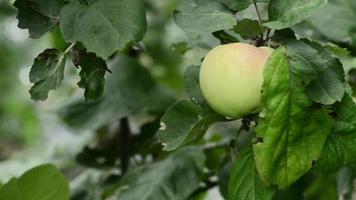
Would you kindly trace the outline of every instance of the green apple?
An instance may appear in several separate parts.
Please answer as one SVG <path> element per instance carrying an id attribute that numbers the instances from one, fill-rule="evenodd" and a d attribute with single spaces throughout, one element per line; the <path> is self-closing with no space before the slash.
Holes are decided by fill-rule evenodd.
<path id="1" fill-rule="evenodd" d="M 261 89 L 263 81 L 263 69 L 267 60 L 274 50 L 268 47 L 256 47 L 252 45 L 241 43 L 233 43 L 218 46 L 213 49 L 207 54 L 202 63 L 200 71 L 200 85 L 203 95 L 209 104 L 216 112 L 228 117 L 236 119 L 241 118 L 247 115 L 256 113 L 260 110 L 261 104 Z"/>

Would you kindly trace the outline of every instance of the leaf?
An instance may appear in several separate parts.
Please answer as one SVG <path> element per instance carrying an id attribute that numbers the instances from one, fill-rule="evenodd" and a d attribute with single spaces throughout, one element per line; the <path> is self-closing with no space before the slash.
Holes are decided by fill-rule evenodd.
<path id="1" fill-rule="evenodd" d="M 262 3 L 268 3 L 270 0 L 220 0 L 220 1 L 231 9 L 235 11 L 239 11 L 243 10 L 247 8 L 252 4 L 254 3 L 254 1 L 257 3 L 261 2 Z"/>
<path id="2" fill-rule="evenodd" d="M 352 164 L 356 162 L 356 150 L 355 146 L 356 138 L 356 106 L 352 99 L 348 96 L 345 96 L 341 102 L 335 105 L 336 121 L 333 127 L 332 134 L 328 138 L 322 152 L 320 159 L 316 163 L 316 169 L 326 172 L 331 172 L 335 171 L 341 167 L 346 166 Z"/>
<path id="3" fill-rule="evenodd" d="M 48 31 L 50 31 L 57 26 L 60 10 L 65 4 L 65 0 L 15 0 L 14 6 L 18 9 L 18 13 L 17 17 L 19 21 L 18 27 L 24 29 L 28 29 L 30 34 L 30 38 L 38 38 Z"/>
<path id="4" fill-rule="evenodd" d="M 50 164 L 46 164 L 34 168 L 28 171 L 18 178 L 14 178 L 10 180 L 7 184 L 0 188 L 0 200 L 39 200 L 69 200 L 69 186 L 68 182 L 64 176 L 60 172 L 56 167 Z"/>
<path id="5" fill-rule="evenodd" d="M 312 12 L 320 8 L 327 3 L 327 0 L 271 0 L 269 4 L 268 10 L 269 16 L 269 22 L 264 23 L 264 25 L 270 28 L 275 29 L 281 29 L 286 28 L 301 22 L 312 14 Z"/>
<path id="6" fill-rule="evenodd" d="M 221 45 L 222 44 L 226 44 L 239 42 L 239 38 L 238 40 L 234 35 L 231 35 L 236 33 L 233 33 L 231 34 L 226 31 L 222 30 L 218 31 L 216 31 L 211 34 L 216 38 L 219 39 Z"/>
<path id="7" fill-rule="evenodd" d="M 40 100 L 42 101 L 47 99 L 49 91 L 58 87 L 61 83 L 63 79 L 64 75 L 65 59 L 65 55 L 60 52 L 59 50 L 55 49 L 47 49 L 39 54 L 35 59 L 30 72 L 30 82 L 35 84 L 30 90 L 31 98 L 36 101 Z"/>
<path id="8" fill-rule="evenodd" d="M 335 44 L 328 42 L 329 43 L 325 43 L 324 42 L 323 47 L 329 50 L 330 51 L 339 58 L 351 56 L 350 55 L 351 52 L 346 48 L 343 48 Z"/>
<path id="9" fill-rule="evenodd" d="M 234 31 L 241 35 L 241 37 L 245 39 L 249 39 L 258 36 L 260 33 L 261 35 L 261 29 L 259 24 L 258 21 L 249 19 L 242 19 L 242 20 L 238 22 L 236 26 L 234 27 Z"/>
<path id="10" fill-rule="evenodd" d="M 200 66 L 190 66 L 192 67 L 188 67 L 184 75 L 185 89 L 187 93 L 188 93 L 192 100 L 193 101 L 200 104 L 204 104 L 205 102 L 205 100 L 201 91 L 200 87 L 199 78 Z"/>
<path id="11" fill-rule="evenodd" d="M 176 149 L 186 144 L 188 144 L 198 139 L 202 136 L 212 123 L 226 119 L 213 111 L 208 107 L 197 104 L 190 100 L 184 99 L 178 101 L 169 108 L 163 116 L 161 120 L 161 127 L 159 131 L 158 130 L 158 135 L 163 146 L 163 150 L 167 151 L 171 151 Z"/>
<path id="12" fill-rule="evenodd" d="M 192 48 L 188 45 L 188 43 L 186 42 L 179 42 L 177 43 L 173 43 L 173 50 L 178 53 L 183 55 Z"/>
<path id="13" fill-rule="evenodd" d="M 93 52 L 97 55 L 105 59 L 106 59 L 116 51 L 124 48 L 128 43 L 140 41 L 143 37 L 146 30 L 146 21 L 144 4 L 142 0 L 101 0 L 99 1 L 95 1 L 88 5 L 70 3 L 64 6 L 60 14 L 60 26 L 64 39 L 68 42 L 74 42 L 78 41 L 83 43 L 83 44 L 89 52 Z"/>
<path id="14" fill-rule="evenodd" d="M 220 3 L 214 0 L 184 0 L 175 12 L 174 17 L 176 23 L 180 28 L 186 32 L 191 34 L 202 35 L 208 33 L 214 32 L 223 29 L 230 29 L 236 24 L 236 20 L 233 14 Z"/>
<path id="15" fill-rule="evenodd" d="M 238 156 L 233 165 L 230 177 L 228 191 L 228 200 L 248 200 L 252 199 L 257 200 L 271 200 L 273 195 L 275 191 L 271 187 L 267 187 L 262 181 L 259 176 L 256 169 L 255 164 L 252 148 L 250 147 L 244 147 L 238 155 Z"/>
<path id="16" fill-rule="evenodd" d="M 256 166 L 261 177 L 267 184 L 276 184 L 280 190 L 290 185 L 311 169 L 313 162 L 318 159 L 326 139 L 331 131 L 332 120 L 325 109 L 312 108 L 312 102 L 308 99 L 304 93 L 304 88 L 301 83 L 303 79 L 299 79 L 309 73 L 309 66 L 304 63 L 304 59 L 292 54 L 288 48 L 280 48 L 274 52 L 266 65 L 264 77 L 262 100 L 264 107 L 255 132 L 259 142 L 254 147 Z"/>
<path id="17" fill-rule="evenodd" d="M 81 79 L 78 83 L 78 86 L 85 89 L 84 95 L 86 100 L 96 100 L 100 98 L 104 93 L 105 81 L 105 73 L 108 69 L 105 61 L 97 56 L 93 53 L 89 53 L 82 49 L 74 49 L 75 53 L 71 56 L 75 59 L 73 63 L 77 66 L 81 67 L 80 75 Z"/>
<path id="18" fill-rule="evenodd" d="M 104 96 L 97 101 L 92 101 L 88 102 L 82 101 L 75 101 L 60 109 L 60 114 L 69 125 L 78 128 L 83 128 L 94 129 L 117 120 L 123 117 L 142 113 L 159 112 L 163 112 L 174 100 L 172 94 L 157 85 L 147 70 L 142 67 L 136 60 L 127 56 L 120 55 L 115 61 L 109 64 L 110 68 L 113 70 L 106 83 Z"/>
<path id="19" fill-rule="evenodd" d="M 226 199 L 227 199 L 228 193 L 228 188 L 229 180 L 231 172 L 232 166 L 232 162 L 228 162 L 226 165 L 221 168 L 218 174 L 218 185 L 221 196 L 225 197 L 223 198 Z M 216 160 L 214 159 L 213 159 L 214 161 Z M 207 162 L 209 162 L 208 160 Z M 209 161 L 209 158 L 208 159 Z"/>
<path id="20" fill-rule="evenodd" d="M 351 0 L 330 0 L 327 4 L 320 9 L 316 10 L 315 12 L 308 20 L 312 25 L 316 29 L 322 33 L 326 37 L 335 41 L 344 41 L 350 39 L 351 33 L 352 28 L 355 27 L 356 13 L 356 6 L 355 1 Z"/>
<path id="21" fill-rule="evenodd" d="M 307 67 L 310 69 L 307 69 L 309 75 L 304 74 L 305 76 L 304 78 L 303 76 L 304 82 L 310 75 L 311 81 L 307 86 L 305 91 L 308 96 L 312 101 L 326 105 L 330 105 L 336 102 L 341 101 L 347 89 L 344 74 L 343 68 L 341 62 L 329 51 L 321 46 L 320 44 L 306 40 L 301 41 L 303 42 L 297 41 L 299 42 L 287 42 L 286 46 L 291 51 L 303 61 L 302 65 Z"/>
<path id="22" fill-rule="evenodd" d="M 121 182 L 121 187 L 116 199 L 119 200 L 168 200 L 184 200 L 199 187 L 201 180 L 201 175 L 203 171 L 205 159 L 205 156 L 202 150 L 195 147 L 188 147 L 174 153 L 166 159 L 162 161 L 153 164 L 140 167 L 128 172 L 123 178 Z"/>

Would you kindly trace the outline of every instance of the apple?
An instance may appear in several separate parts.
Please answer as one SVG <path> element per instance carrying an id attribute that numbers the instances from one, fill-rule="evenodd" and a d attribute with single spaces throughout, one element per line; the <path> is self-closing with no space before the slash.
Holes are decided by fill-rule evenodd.
<path id="1" fill-rule="evenodd" d="M 261 89 L 263 81 L 263 69 L 267 60 L 274 50 L 268 47 L 256 47 L 252 45 L 241 43 L 232 43 L 218 46 L 214 48 L 207 54 L 202 63 L 199 77 L 200 85 L 203 95 L 210 106 L 218 113 L 230 118 L 236 119 L 241 118 L 247 115 L 256 113 L 260 110 L 261 104 Z"/>

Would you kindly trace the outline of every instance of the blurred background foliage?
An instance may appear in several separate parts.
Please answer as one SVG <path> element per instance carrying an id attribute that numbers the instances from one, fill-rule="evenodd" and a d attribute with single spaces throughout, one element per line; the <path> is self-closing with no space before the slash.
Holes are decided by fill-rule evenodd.
<path id="1" fill-rule="evenodd" d="M 50 93 L 49 98 L 43 102 L 32 101 L 28 92 L 30 85 L 28 75 L 34 57 L 47 48 L 54 47 L 64 50 L 67 46 L 57 29 L 36 40 L 29 39 L 28 31 L 17 28 L 16 11 L 9 0 L 0 0 L 0 182 L 6 182 L 10 177 L 18 176 L 31 167 L 47 162 L 55 163 L 62 168 L 67 177 L 71 180 L 72 199 L 100 199 L 113 193 L 117 187 L 119 178 L 116 167 L 117 154 L 120 141 L 115 133 L 121 117 L 115 113 L 97 111 L 95 103 L 83 106 L 83 91 L 76 86 L 78 81 L 77 70 L 74 66 L 66 67 L 65 78 L 60 88 Z M 170 103 L 177 99 L 185 96 L 183 75 L 186 68 L 193 65 L 200 65 L 201 60 L 210 48 L 219 44 L 219 40 L 212 35 L 186 35 L 173 21 L 172 15 L 181 0 L 146 0 L 148 27 L 144 40 L 137 46 L 144 51 L 138 51 L 137 59 L 124 62 L 128 67 L 143 66 L 167 97 L 156 101 L 164 107 L 154 111 L 156 116 L 137 111 L 144 108 L 129 108 L 124 111 L 132 114 L 129 120 L 134 139 L 129 150 L 131 155 L 130 166 L 138 166 L 167 156 L 162 150 L 155 136 L 159 121 L 159 117 Z M 328 5 L 306 21 L 292 28 L 299 38 L 306 37 L 319 41 L 332 41 L 328 47 L 343 61 L 351 86 L 356 89 L 356 27 L 351 27 L 356 24 L 356 4 L 352 1 L 330 0 Z M 341 183 L 346 181 L 341 177 L 346 173 L 354 173 L 349 169 L 345 169 L 337 174 L 326 176 L 312 172 L 286 190 L 278 193 L 274 199 L 285 199 L 285 193 L 291 199 L 330 200 L 337 199 L 337 192 L 344 191 L 347 196 L 349 189 Z M 240 125 L 238 122 L 219 123 L 211 127 L 204 138 L 204 142 L 228 140 L 233 138 Z M 207 166 L 211 172 L 220 172 L 220 176 L 227 176 L 222 169 L 230 167 L 227 150 L 218 148 L 207 152 Z M 219 183 L 222 187 L 221 195 L 216 186 L 207 194 L 191 199 L 221 199 L 227 183 Z M 240 19 L 247 18 L 256 18 L 254 8 L 250 7 L 239 14 Z M 82 122 L 88 117 L 92 120 L 89 124 L 95 126 L 87 128 Z M 111 110 L 114 103 L 120 104 L 120 100 L 114 99 L 107 110 Z M 266 16 L 266 8 L 261 5 L 262 16 Z M 111 78 L 117 74 L 106 74 L 107 81 Z M 73 102 L 79 102 L 73 107 L 67 107 Z M 70 124 L 80 124 L 74 129 Z M 240 40 L 244 41 L 243 37 L 236 35 Z M 83 108 L 90 111 L 81 112 Z M 340 49 L 336 45 L 348 49 Z M 133 85 L 136 80 L 131 80 Z"/>

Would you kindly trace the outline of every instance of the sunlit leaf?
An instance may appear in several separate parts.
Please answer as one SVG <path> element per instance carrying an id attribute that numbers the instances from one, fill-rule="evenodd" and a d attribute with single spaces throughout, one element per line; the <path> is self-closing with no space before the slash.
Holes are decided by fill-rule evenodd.
<path id="1" fill-rule="evenodd" d="M 39 200 L 69 200 L 69 185 L 67 180 L 54 165 L 46 164 L 34 168 L 24 173 L 21 177 L 12 179 L 2 187 L 0 189 L 0 200 Z"/>
<path id="2" fill-rule="evenodd" d="M 278 48 L 272 55 L 265 68 L 262 99 L 264 106 L 256 131 L 257 133 L 257 142 L 254 147 L 256 166 L 263 180 L 270 184 L 275 184 L 280 188 L 285 188 L 294 182 L 311 169 L 312 165 L 319 157 L 326 139 L 331 131 L 332 121 L 326 110 L 312 107 L 312 103 L 304 93 L 304 88 L 301 77 L 305 77 L 308 73 L 309 68 L 305 65 L 304 60 L 293 54 L 286 48 Z"/>

